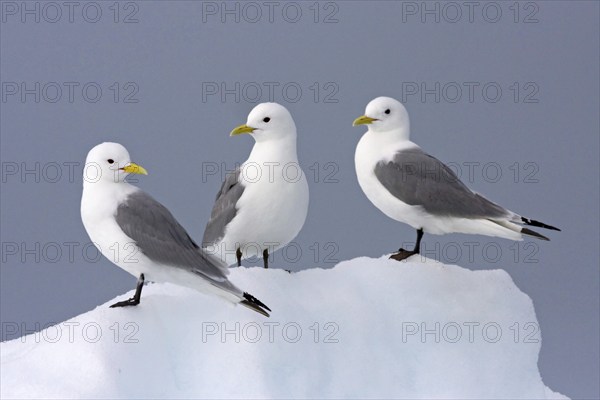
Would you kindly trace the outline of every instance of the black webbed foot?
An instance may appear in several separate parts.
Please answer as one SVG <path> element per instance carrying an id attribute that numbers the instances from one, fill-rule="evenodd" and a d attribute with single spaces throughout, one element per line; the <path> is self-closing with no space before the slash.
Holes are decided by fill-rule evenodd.
<path id="1" fill-rule="evenodd" d="M 401 261 L 406 259 L 412 256 L 412 255 L 419 254 L 418 252 L 414 251 L 409 251 L 402 249 L 401 249 L 396 253 L 392 254 L 389 258 L 397 261 Z"/>
<path id="2" fill-rule="evenodd" d="M 401 261 L 406 259 L 412 256 L 412 255 L 419 254 L 420 250 L 420 244 L 422 239 L 423 233 L 423 229 L 417 229 L 417 239 L 415 245 L 414 250 L 410 251 L 400 248 L 397 253 L 392 254 L 389 258 L 397 261 Z"/>
<path id="3" fill-rule="evenodd" d="M 124 301 L 118 302 L 110 306 L 110 308 L 133 306 L 137 306 L 140 302 L 142 289 L 144 284 L 145 278 L 143 272 L 138 279 L 134 296 Z"/>
<path id="4" fill-rule="evenodd" d="M 110 306 L 110 308 L 122 307 L 131 306 L 135 306 L 139 304 L 140 303 L 139 299 L 135 299 L 135 297 L 132 297 L 127 300 L 118 302 Z"/>

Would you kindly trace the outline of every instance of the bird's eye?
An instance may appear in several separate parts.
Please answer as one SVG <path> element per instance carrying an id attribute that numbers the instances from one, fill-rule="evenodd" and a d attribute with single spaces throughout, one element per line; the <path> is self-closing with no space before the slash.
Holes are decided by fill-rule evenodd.
<path id="1" fill-rule="evenodd" d="M 270 119 L 269 117 L 265 117 L 263 120 L 263 122 L 267 123 L 271 120 Z"/>
<path id="2" fill-rule="evenodd" d="M 114 160 L 113 159 L 109 159 L 106 161 L 110 164 L 113 164 L 114 162 Z"/>
<path id="3" fill-rule="evenodd" d="M 391 110 L 389 109 L 387 109 L 383 112 L 386 114 L 390 114 Z"/>

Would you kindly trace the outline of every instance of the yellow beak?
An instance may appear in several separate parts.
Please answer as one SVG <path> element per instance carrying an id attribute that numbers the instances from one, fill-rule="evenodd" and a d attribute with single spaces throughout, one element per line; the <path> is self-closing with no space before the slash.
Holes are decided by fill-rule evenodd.
<path id="1" fill-rule="evenodd" d="M 148 175 L 148 172 L 141 166 L 135 163 L 131 162 L 121 169 L 127 173 L 136 174 Z"/>
<path id="2" fill-rule="evenodd" d="M 373 123 L 373 122 L 378 120 L 379 119 L 372 118 L 365 115 L 363 115 L 354 120 L 353 125 L 354 126 L 363 125 L 367 125 Z"/>
<path id="3" fill-rule="evenodd" d="M 240 135 L 241 134 L 248 133 L 252 133 L 256 128 L 251 127 L 245 124 L 237 127 L 231 131 L 230 136 Z"/>

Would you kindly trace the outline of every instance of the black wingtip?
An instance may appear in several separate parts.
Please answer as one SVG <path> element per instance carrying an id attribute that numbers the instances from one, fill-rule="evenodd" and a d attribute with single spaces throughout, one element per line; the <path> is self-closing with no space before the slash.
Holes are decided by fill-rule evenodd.
<path id="1" fill-rule="evenodd" d="M 521 233 L 529 235 L 540 239 L 543 240 L 549 241 L 550 239 L 545 236 L 542 235 L 537 232 L 534 231 L 527 228 L 522 228 L 521 231 Z"/>
<path id="2" fill-rule="evenodd" d="M 265 311 L 265 309 L 271 312 L 272 310 L 267 306 L 259 300 L 250 294 L 244 291 L 243 295 L 244 299 L 239 303 L 267 317 L 271 316 Z"/>
<path id="3" fill-rule="evenodd" d="M 561 229 L 543 223 L 538 221 L 529 219 L 524 217 L 521 217 L 522 222 L 526 225 L 538 227 L 548 229 L 550 230 L 561 231 Z"/>

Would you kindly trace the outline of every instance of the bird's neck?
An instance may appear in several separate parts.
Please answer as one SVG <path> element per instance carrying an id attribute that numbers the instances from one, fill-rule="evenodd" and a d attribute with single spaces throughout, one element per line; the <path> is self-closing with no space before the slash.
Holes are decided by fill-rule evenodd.
<path id="1" fill-rule="evenodd" d="M 388 131 L 377 131 L 369 130 L 365 135 L 365 137 L 381 146 L 392 146 L 396 144 L 401 145 L 405 144 L 408 145 L 412 143 L 410 140 L 410 132 L 408 128 L 403 128 L 401 129 L 396 129 Z"/>
<path id="2" fill-rule="evenodd" d="M 108 181 L 100 180 L 96 182 L 88 181 L 84 180 L 83 187 L 83 197 L 88 197 L 93 198 L 97 201 L 107 201 L 112 198 L 118 202 L 125 200 L 129 194 L 139 189 L 137 187 L 132 185 L 125 181 L 119 182 Z"/>
<path id="3" fill-rule="evenodd" d="M 368 130 L 363 136 L 359 142 L 356 152 L 357 157 L 362 159 L 366 156 L 370 163 L 375 164 L 382 160 L 392 160 L 395 154 L 399 151 L 419 146 L 409 140 L 407 132 L 384 132 L 386 131 L 379 132 Z"/>
<path id="4" fill-rule="evenodd" d="M 408 126 L 405 126 L 405 127 L 392 130 L 388 132 L 384 132 L 384 136 L 388 137 L 391 141 L 398 142 L 404 141 L 409 142 L 410 140 L 410 130 Z"/>
<path id="5" fill-rule="evenodd" d="M 257 141 L 253 147 L 248 159 L 247 162 L 262 162 L 266 161 L 275 162 L 297 162 L 297 150 L 296 137 L 287 137 L 274 140 L 264 141 Z"/>

